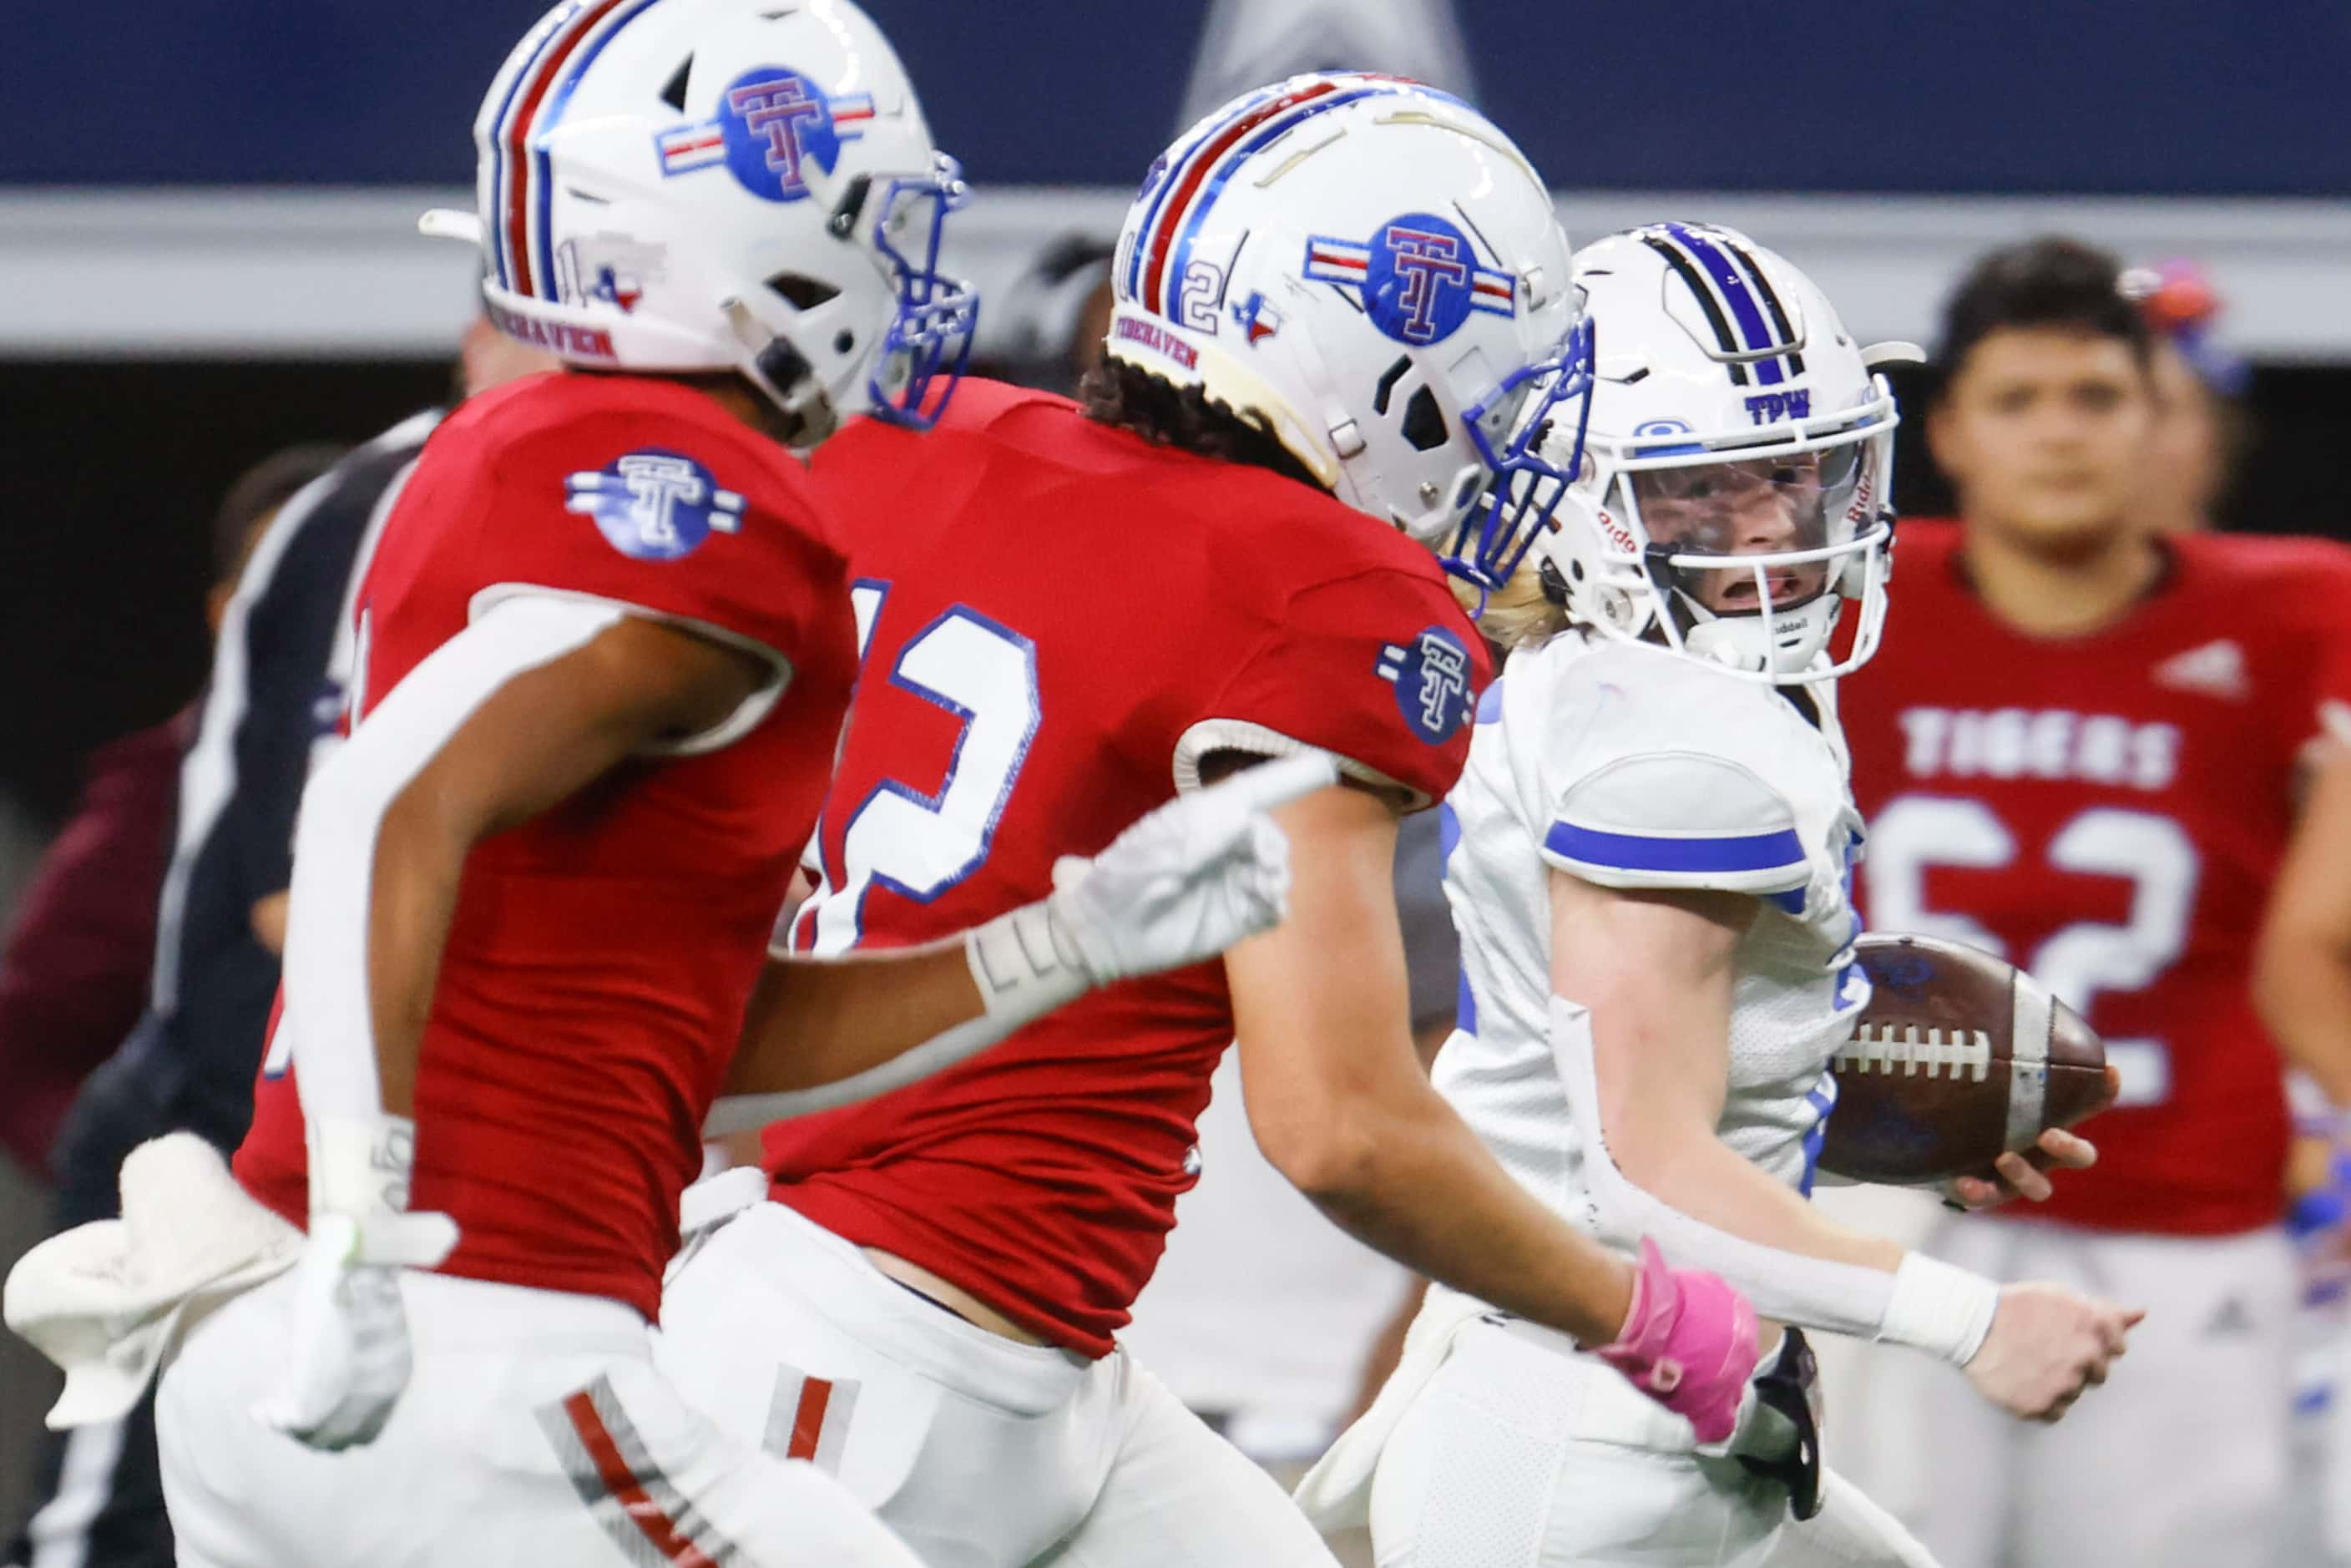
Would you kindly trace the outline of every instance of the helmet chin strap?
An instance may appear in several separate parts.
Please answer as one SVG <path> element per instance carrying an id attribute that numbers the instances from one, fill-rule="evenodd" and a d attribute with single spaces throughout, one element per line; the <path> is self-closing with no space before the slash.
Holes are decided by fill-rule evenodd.
<path id="1" fill-rule="evenodd" d="M 1710 610 L 1679 589 L 1673 591 L 1674 614 L 1680 622 L 1683 645 L 1692 654 L 1746 673 L 1784 676 L 1799 675 L 1812 665 L 1834 631 L 1839 598 L 1833 592 L 1821 592 L 1797 605 L 1767 613 L 1763 611 L 1727 614 Z M 1799 649 L 1782 650 L 1775 635 L 1774 622 L 1786 615 L 1800 615 L 1807 622 L 1806 633 Z"/>
<path id="2" fill-rule="evenodd" d="M 1768 651 L 1752 647 L 1753 637 L 1741 635 L 1741 632 L 1762 629 L 1760 616 L 1737 620 L 1710 615 L 1704 619 L 1690 620 L 1687 616 L 1682 636 L 1685 648 L 1695 656 L 1735 669 L 1759 673 L 1767 669 L 1771 662 Z"/>
<path id="3" fill-rule="evenodd" d="M 1781 608 L 1765 603 L 1753 612 L 1726 612 L 1715 611 L 1680 584 L 1671 562 L 1672 547 L 1653 543 L 1644 552 L 1652 590 L 1675 624 L 1682 647 L 1691 655 L 1751 674 L 1797 675 L 1812 664 L 1833 632 L 1836 616 L 1821 614 L 1820 606 L 1841 602 L 1833 585 L 1796 604 Z M 1786 661 L 1777 643 L 1774 624 L 1780 616 L 1801 614 L 1811 623 L 1799 657 Z"/>

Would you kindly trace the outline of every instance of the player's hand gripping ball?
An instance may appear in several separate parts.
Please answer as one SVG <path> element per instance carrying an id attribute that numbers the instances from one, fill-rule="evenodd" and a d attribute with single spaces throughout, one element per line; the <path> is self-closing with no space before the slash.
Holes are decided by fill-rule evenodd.
<path id="1" fill-rule="evenodd" d="M 1820 1169 L 1855 1181 L 1927 1186 L 1964 1178 L 1989 1179 L 2002 1155 L 2044 1149 L 2044 1134 L 2074 1126 L 2113 1103 L 2116 1084 L 2099 1036 L 2029 975 L 1993 956 L 1960 944 L 1926 936 L 1877 935 L 1863 937 L 1855 954 L 1874 991 L 1833 1063 L 1839 1091 L 1819 1157 Z"/>

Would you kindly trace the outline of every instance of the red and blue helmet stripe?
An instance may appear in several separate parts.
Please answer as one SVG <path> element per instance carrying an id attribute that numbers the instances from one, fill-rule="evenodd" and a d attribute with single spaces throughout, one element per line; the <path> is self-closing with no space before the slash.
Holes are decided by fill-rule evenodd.
<path id="1" fill-rule="evenodd" d="M 549 214 L 553 184 L 546 152 L 532 145 L 533 132 L 549 130 L 559 121 L 580 77 L 614 36 L 660 0 L 577 0 L 552 15 L 508 85 L 488 132 L 493 168 L 484 238 L 497 285 L 508 292 L 558 300 Z"/>
<path id="2" fill-rule="evenodd" d="M 1192 245 L 1222 188 L 1246 159 L 1299 124 L 1341 106 L 1372 97 L 1409 93 L 1466 107 L 1459 99 L 1404 78 L 1352 72 L 1300 78 L 1238 101 L 1223 117 L 1207 124 L 1166 162 L 1125 261 L 1124 297 L 1149 312 L 1165 315 L 1170 295 L 1169 278 L 1181 277 Z"/>

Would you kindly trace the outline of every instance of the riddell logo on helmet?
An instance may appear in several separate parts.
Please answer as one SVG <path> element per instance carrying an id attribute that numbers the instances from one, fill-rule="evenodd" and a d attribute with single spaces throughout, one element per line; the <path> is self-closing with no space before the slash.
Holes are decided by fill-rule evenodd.
<path id="1" fill-rule="evenodd" d="M 1641 548 L 1630 531 L 1603 508 L 1596 513 L 1599 525 L 1614 547 L 1623 553 L 1638 555 Z"/>
<path id="2" fill-rule="evenodd" d="M 1846 511 L 1847 521 L 1863 523 L 1874 518 L 1876 512 L 1873 478 L 1870 470 L 1865 469 L 1856 483 L 1854 498 Z"/>
<path id="3" fill-rule="evenodd" d="M 1188 371 L 1196 368 L 1197 354 L 1195 349 L 1167 329 L 1151 322 L 1130 317 L 1122 317 L 1114 322 L 1112 335 L 1116 338 L 1133 340 L 1174 361 Z"/>
<path id="4" fill-rule="evenodd" d="M 512 338 L 569 357 L 617 360 L 608 330 L 560 323 L 541 322 L 493 303 L 487 306 L 495 326 Z"/>

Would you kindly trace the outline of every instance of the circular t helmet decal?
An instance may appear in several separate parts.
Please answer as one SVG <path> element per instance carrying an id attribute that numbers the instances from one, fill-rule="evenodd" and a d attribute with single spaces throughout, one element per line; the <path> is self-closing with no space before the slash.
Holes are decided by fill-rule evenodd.
<path id="1" fill-rule="evenodd" d="M 837 164 L 841 142 L 858 138 L 873 113 L 872 95 L 860 93 L 829 97 L 810 78 L 784 67 L 759 67 L 739 76 L 721 95 L 716 120 L 726 165 L 737 182 L 754 195 L 781 204 L 808 197 L 807 172 L 810 165 L 829 174 Z"/>
<path id="2" fill-rule="evenodd" d="M 1384 644 L 1374 668 L 1377 674 L 1393 684 L 1399 711 L 1412 732 L 1428 745 L 1443 745 L 1469 718 L 1472 704 L 1470 683 L 1474 667 L 1468 649 L 1460 637 L 1440 626 L 1429 626 L 1406 642 Z"/>
<path id="3" fill-rule="evenodd" d="M 1475 310 L 1509 317 L 1516 313 L 1516 279 L 1508 273 L 1481 265 L 1477 251 L 1459 227 L 1441 216 L 1410 212 L 1382 223 L 1367 240 L 1311 235 L 1302 273 L 1308 280 L 1332 283 L 1356 291 L 1368 318 L 1382 333 L 1407 346 L 1421 347 L 1442 341 L 1459 329 Z"/>
<path id="4" fill-rule="evenodd" d="M 687 556 L 702 546 L 712 532 L 732 533 L 739 529 L 745 497 L 720 486 L 710 470 L 690 456 L 664 449 L 644 448 L 621 455 L 600 470 L 572 473 L 566 479 L 566 509 L 590 517 L 608 542 L 623 554 L 637 559 L 666 561 Z"/>

